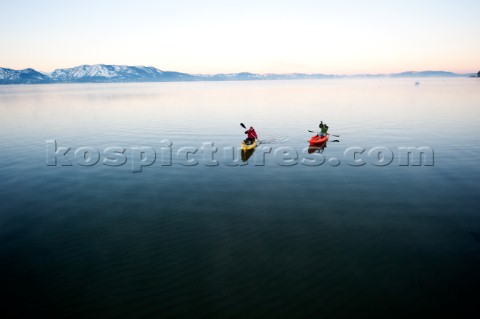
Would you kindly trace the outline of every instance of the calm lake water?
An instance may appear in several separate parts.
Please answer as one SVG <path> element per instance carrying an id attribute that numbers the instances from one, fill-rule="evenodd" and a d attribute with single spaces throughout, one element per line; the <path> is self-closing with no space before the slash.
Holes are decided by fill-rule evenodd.
<path id="1" fill-rule="evenodd" d="M 17 317 L 124 317 L 147 318 L 187 317 L 196 318 L 352 318 L 421 317 L 445 314 L 460 316 L 478 310 L 480 275 L 480 127 L 480 80 L 470 78 L 423 79 L 356 79 L 285 81 L 34 85 L 0 86 L 0 285 L 3 297 L 1 311 L 15 313 Z M 308 154 L 305 149 L 320 120 L 326 121 L 338 142 L 328 142 L 322 153 Z M 255 126 L 262 143 L 245 163 L 236 151 L 245 135 L 239 123 Z M 424 161 L 403 165 L 399 147 L 425 147 Z M 112 157 L 110 146 L 125 151 Z M 200 149 L 188 157 L 192 162 L 187 162 L 186 151 Z M 292 161 L 281 161 L 284 150 Z M 219 149 L 216 153 L 207 151 L 210 144 Z M 352 157 L 351 149 L 365 151 Z M 71 148 L 64 157 L 61 147 Z M 119 160 L 113 166 L 106 157 Z"/>

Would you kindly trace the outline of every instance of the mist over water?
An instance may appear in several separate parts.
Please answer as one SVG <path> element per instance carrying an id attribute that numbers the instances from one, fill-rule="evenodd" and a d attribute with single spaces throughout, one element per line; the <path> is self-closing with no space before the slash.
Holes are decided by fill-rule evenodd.
<path id="1" fill-rule="evenodd" d="M 433 78 L 425 79 L 338 79 L 332 80 L 42 85 L 0 86 L 0 285 L 7 296 L 4 309 L 21 317 L 89 316 L 104 317 L 231 317 L 248 318 L 376 317 L 404 317 L 410 315 L 466 314 L 475 309 L 480 281 L 479 154 L 480 80 L 468 78 Z M 297 152 L 301 157 L 321 119 L 340 142 L 328 142 L 322 154 L 326 160 L 321 166 L 279 165 L 272 153 L 281 146 Z M 255 127 L 262 143 L 245 165 L 225 165 L 223 147 L 239 147 L 245 135 L 240 123 Z M 398 147 L 430 147 L 434 153 L 434 165 L 399 165 Z M 51 140 L 71 150 L 66 154 L 72 166 L 47 166 L 47 142 Z M 136 147 L 150 147 L 157 153 L 156 162 L 133 174 L 131 165 Z M 102 159 L 93 166 L 80 166 L 73 153 L 82 146 L 98 150 Z M 105 149 L 113 146 L 125 148 L 126 164 L 116 167 L 102 164 Z M 392 150 L 394 158 L 390 165 L 376 167 L 366 153 L 376 146 Z M 364 148 L 364 166 L 348 166 L 344 153 L 350 147 Z M 182 146 L 200 149 L 189 157 L 199 160 L 199 165 L 184 166 L 176 158 Z M 218 166 L 204 165 L 201 149 L 203 143 L 214 143 Z M 265 165 L 254 165 L 261 147 L 271 147 L 273 152 L 265 155 Z M 171 143 L 172 165 L 162 165 L 165 148 Z M 339 166 L 331 165 L 330 158 L 339 159 Z"/>

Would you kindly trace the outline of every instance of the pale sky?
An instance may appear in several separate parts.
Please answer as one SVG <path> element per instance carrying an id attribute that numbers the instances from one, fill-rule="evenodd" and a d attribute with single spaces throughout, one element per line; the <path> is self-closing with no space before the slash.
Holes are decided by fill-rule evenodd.
<path id="1" fill-rule="evenodd" d="M 221 1 L 209 0 L 185 0 L 155 1 L 151 0 L 117 1 L 18 0 L 14 1 L 0 0 L 0 67 L 19 69 L 30 67 L 42 71 L 50 72 L 57 68 L 71 67 L 83 64 L 112 64 L 153 66 L 163 70 L 209 74 L 247 71 L 257 73 L 288 73 L 292 72 L 336 74 L 387 73 L 416 70 L 443 70 L 461 73 L 477 72 L 480 68 L 480 0 L 474 0 L 382 0 L 347 1 L 297 0 L 292 1 L 256 0 Z"/>

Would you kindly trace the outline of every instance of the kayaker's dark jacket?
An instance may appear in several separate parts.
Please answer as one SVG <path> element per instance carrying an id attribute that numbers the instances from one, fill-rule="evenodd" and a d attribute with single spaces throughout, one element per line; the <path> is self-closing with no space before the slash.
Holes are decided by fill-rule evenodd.
<path id="1" fill-rule="evenodd" d="M 246 133 L 248 137 L 250 139 L 257 139 L 257 134 L 253 128 L 248 129 L 250 130 L 245 131 L 245 135 Z"/>

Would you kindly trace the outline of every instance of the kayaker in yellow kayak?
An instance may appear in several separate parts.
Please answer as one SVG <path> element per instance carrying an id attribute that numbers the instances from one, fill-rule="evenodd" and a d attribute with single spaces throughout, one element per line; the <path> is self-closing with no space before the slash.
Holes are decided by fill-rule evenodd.
<path id="1" fill-rule="evenodd" d="M 258 137 L 256 132 L 253 127 L 250 127 L 246 132 L 245 130 L 245 134 L 247 134 L 247 139 L 245 141 L 246 144 L 249 145 L 253 143 Z"/>

